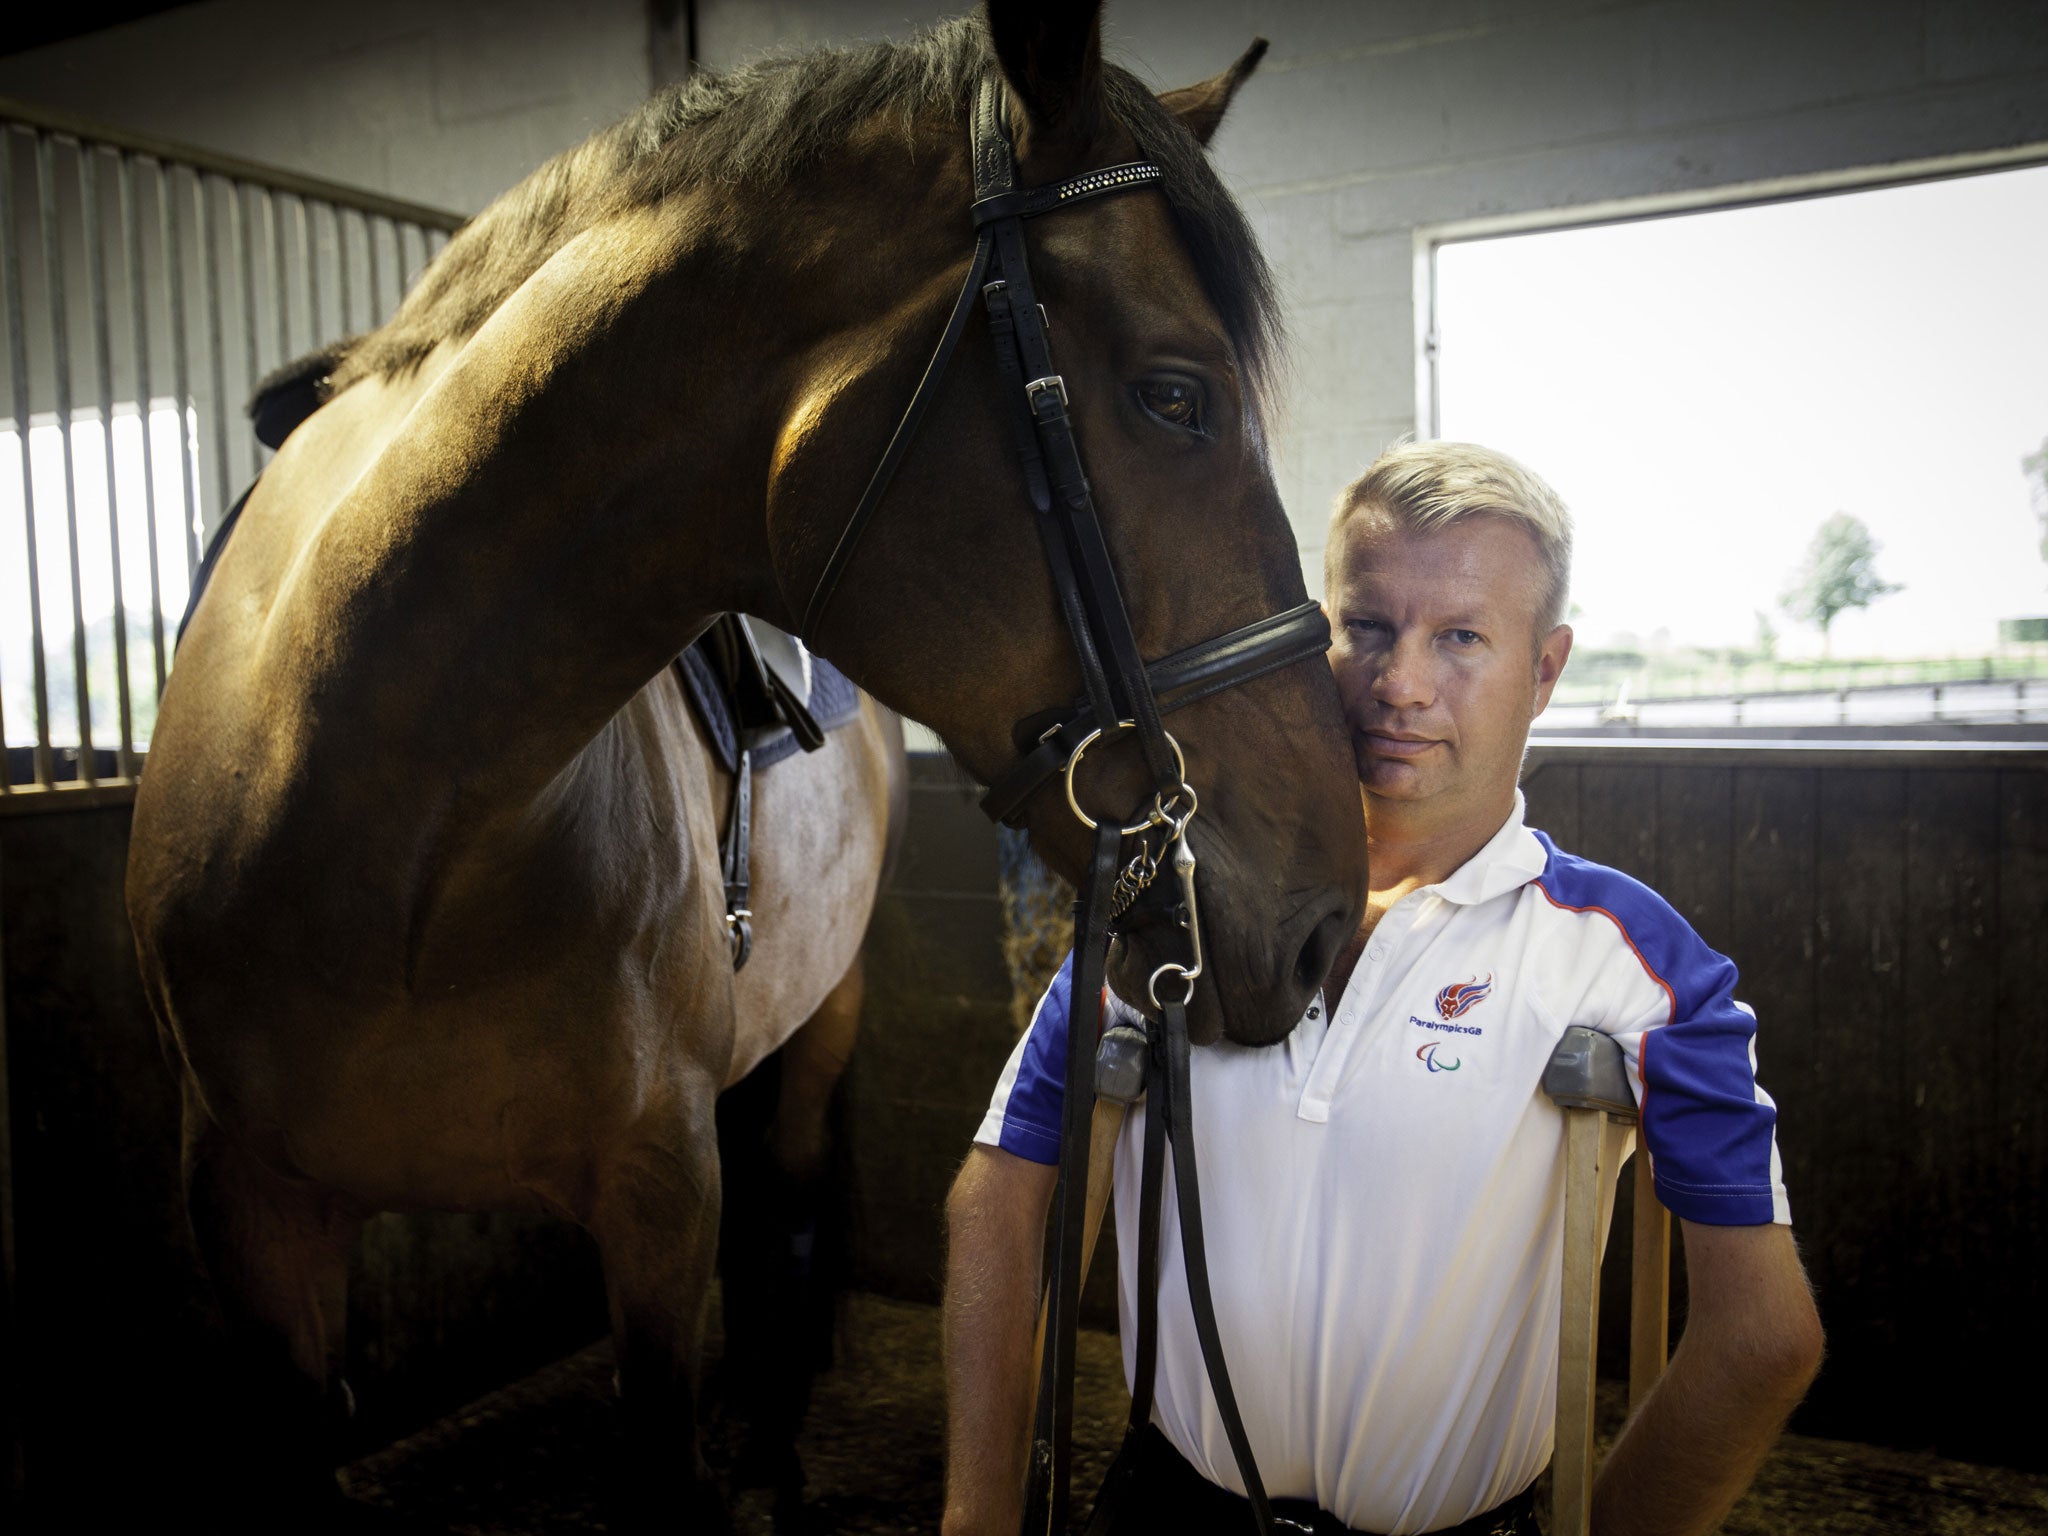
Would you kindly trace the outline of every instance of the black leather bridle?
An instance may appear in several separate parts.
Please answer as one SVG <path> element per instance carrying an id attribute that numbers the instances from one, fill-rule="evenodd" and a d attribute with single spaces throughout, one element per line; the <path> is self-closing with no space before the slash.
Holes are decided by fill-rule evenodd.
<path id="1" fill-rule="evenodd" d="M 978 296 L 983 302 L 1041 542 L 1082 679 L 1084 697 L 1070 708 L 1033 715 L 1016 728 L 1020 757 L 991 785 L 981 804 L 993 818 L 1015 825 L 1031 797 L 1064 774 L 1068 805 L 1095 837 L 1076 917 L 1060 1171 L 1055 1203 L 1047 1327 L 1024 1534 L 1040 1536 L 1064 1523 L 1069 1491 L 1074 1349 L 1093 1100 L 1100 1074 L 1105 1097 L 1130 1099 L 1143 1079 L 1151 1088 L 1142 1179 L 1138 1364 L 1131 1431 L 1149 1420 L 1156 1340 L 1157 1236 L 1165 1149 L 1172 1150 L 1191 1304 L 1212 1389 L 1261 1533 L 1276 1529 L 1232 1393 L 1209 1295 L 1191 1126 L 1186 1005 L 1203 966 L 1193 850 L 1186 835 L 1199 803 L 1162 716 L 1201 698 L 1323 653 L 1331 643 L 1327 621 L 1313 601 L 1147 664 L 1141 658 L 1100 525 L 1028 265 L 1023 221 L 1096 198 L 1159 186 L 1163 171 L 1144 161 L 1108 166 L 1052 185 L 1019 189 L 1001 81 L 990 75 L 979 86 L 971 121 L 974 255 L 938 346 L 806 604 L 800 634 L 812 639 L 860 540 L 931 406 Z M 1120 1027 L 1099 1045 L 1083 1001 L 1102 998 L 1110 928 L 1170 859 L 1177 880 L 1191 963 L 1167 962 L 1153 971 L 1147 991 L 1161 1019 L 1141 1037 Z M 1151 803 L 1127 822 L 1090 817 L 1077 795 L 1076 772 L 1091 744 L 1134 735 L 1152 786 Z M 1134 838 L 1138 854 L 1119 870 L 1123 845 Z"/>

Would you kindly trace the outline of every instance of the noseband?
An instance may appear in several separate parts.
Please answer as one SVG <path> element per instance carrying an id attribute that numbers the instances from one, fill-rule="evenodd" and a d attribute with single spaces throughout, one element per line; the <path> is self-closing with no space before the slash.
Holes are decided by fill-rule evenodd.
<path id="1" fill-rule="evenodd" d="M 807 603 L 800 634 L 812 639 L 851 559 L 934 399 L 979 295 L 983 305 L 1038 532 L 1084 687 L 1073 706 L 1028 717 L 1013 732 L 1021 755 L 992 783 L 981 804 L 993 818 L 1015 826 L 1032 796 L 1063 775 L 1070 809 L 1093 835 L 1093 854 L 1078 904 L 1047 1333 L 1024 1532 L 1036 1536 L 1064 1525 L 1070 1474 L 1073 1366 L 1093 1099 L 1099 1078 L 1104 1097 L 1129 1101 L 1150 1084 L 1141 1197 L 1139 1364 L 1130 1427 L 1140 1430 L 1149 1418 L 1156 1332 L 1157 1240 L 1164 1151 L 1171 1144 L 1192 1310 L 1211 1386 L 1261 1533 L 1276 1529 L 1230 1387 L 1209 1295 L 1191 1127 L 1186 1006 L 1203 967 L 1194 855 L 1187 833 L 1200 803 L 1162 716 L 1233 686 L 1323 653 L 1331 643 L 1327 621 L 1312 601 L 1147 664 L 1141 657 L 1106 545 L 1071 420 L 1069 391 L 1052 360 L 1046 320 L 1029 271 L 1023 221 L 1102 197 L 1157 187 L 1164 173 L 1144 160 L 1109 166 L 1048 186 L 1019 189 L 1002 84 L 992 74 L 980 85 L 971 119 L 973 259 L 927 367 Z M 1147 990 L 1161 1021 L 1143 1034 L 1119 1026 L 1098 1042 L 1081 1000 L 1102 998 L 1110 929 L 1170 860 L 1181 901 L 1175 918 L 1189 936 L 1186 963 L 1169 961 L 1153 971 Z M 1078 775 L 1089 748 L 1134 736 L 1152 787 L 1149 802 L 1128 818 L 1094 817 L 1084 808 Z M 1126 840 L 1136 840 L 1137 853 L 1119 869 Z"/>

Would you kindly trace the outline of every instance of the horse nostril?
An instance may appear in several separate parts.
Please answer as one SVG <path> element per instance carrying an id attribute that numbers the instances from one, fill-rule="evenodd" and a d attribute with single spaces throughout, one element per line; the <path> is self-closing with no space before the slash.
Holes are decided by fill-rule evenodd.
<path id="1" fill-rule="evenodd" d="M 1295 980 L 1304 992 L 1311 994 L 1321 985 L 1346 937 L 1346 915 L 1341 903 L 1317 923 L 1304 944 L 1295 962 Z"/>

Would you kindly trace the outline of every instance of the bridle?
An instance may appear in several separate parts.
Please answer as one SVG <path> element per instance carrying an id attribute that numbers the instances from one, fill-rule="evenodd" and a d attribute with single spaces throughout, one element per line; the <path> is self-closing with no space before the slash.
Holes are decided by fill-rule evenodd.
<path id="1" fill-rule="evenodd" d="M 1150 1082 L 1141 1196 L 1139 1342 L 1131 1431 L 1149 1422 L 1156 1342 L 1157 1244 L 1164 1152 L 1171 1143 L 1191 1305 L 1211 1386 L 1262 1534 L 1276 1529 L 1232 1393 L 1209 1294 L 1191 1125 L 1186 1007 L 1203 968 L 1195 856 L 1187 833 L 1200 805 L 1162 716 L 1204 697 L 1323 653 L 1330 644 L 1327 620 L 1312 601 L 1147 664 L 1141 658 L 1098 518 L 1027 261 L 1024 221 L 1101 197 L 1157 187 L 1164 172 L 1144 160 L 1109 166 L 1051 185 L 1019 189 L 1001 82 L 992 74 L 981 81 L 971 119 L 974 257 L 925 372 L 808 599 L 800 634 L 812 639 L 865 529 L 880 504 L 937 393 L 978 295 L 983 303 L 1037 528 L 1085 691 L 1073 707 L 1030 716 L 1014 730 L 1020 757 L 992 783 L 981 804 L 993 818 L 1015 826 L 1030 798 L 1062 776 L 1069 807 L 1094 839 L 1076 915 L 1060 1170 L 1056 1195 L 1047 1325 L 1024 1532 L 1040 1536 L 1064 1521 L 1069 1486 L 1074 1352 L 1094 1089 L 1127 1102 Z M 1147 991 L 1161 1023 L 1142 1032 L 1120 1026 L 1102 1036 L 1085 1028 L 1080 1000 L 1103 997 L 1110 930 L 1170 861 L 1180 896 L 1178 919 L 1190 938 L 1187 962 L 1167 961 L 1151 974 Z M 1090 747 L 1134 735 L 1151 785 L 1150 802 L 1126 819 L 1093 816 L 1084 809 L 1077 776 Z M 1138 853 L 1123 863 L 1122 847 L 1134 838 Z"/>

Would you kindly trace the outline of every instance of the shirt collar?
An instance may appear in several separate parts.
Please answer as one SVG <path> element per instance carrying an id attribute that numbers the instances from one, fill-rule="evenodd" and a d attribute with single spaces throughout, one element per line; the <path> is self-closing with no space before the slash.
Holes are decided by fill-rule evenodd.
<path id="1" fill-rule="evenodd" d="M 1442 882 L 1425 889 L 1459 905 L 1475 905 L 1520 888 L 1544 873 L 1548 855 L 1534 832 L 1525 825 L 1526 808 L 1523 793 L 1517 788 L 1510 814 L 1493 836 L 1470 858 Z"/>

